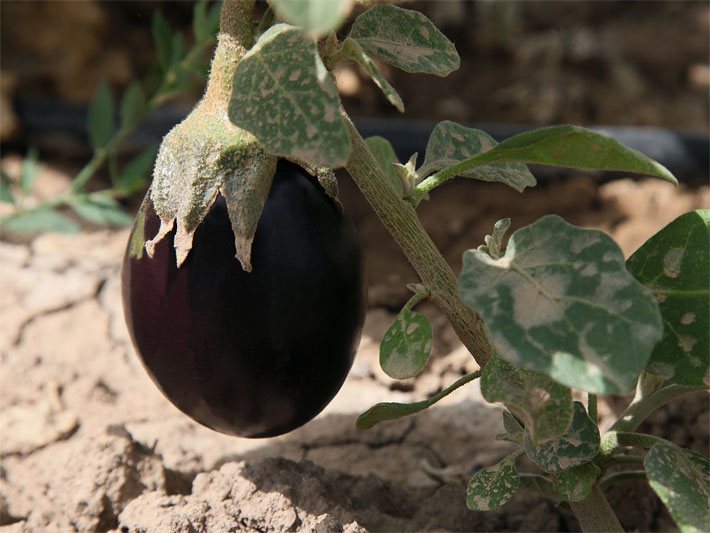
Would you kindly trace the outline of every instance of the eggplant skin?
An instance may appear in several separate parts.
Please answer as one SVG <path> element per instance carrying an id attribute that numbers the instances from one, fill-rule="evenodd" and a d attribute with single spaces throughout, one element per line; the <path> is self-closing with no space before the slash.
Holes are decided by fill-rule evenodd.
<path id="1" fill-rule="evenodd" d="M 366 281 L 361 249 L 354 226 L 336 202 L 326 195 L 319 183 L 299 166 L 281 159 L 258 225 L 252 249 L 252 273 L 244 272 L 235 256 L 234 238 L 223 197 L 219 197 L 196 232 L 191 252 L 181 267 L 177 269 L 172 232 L 158 243 L 151 259 L 140 246 L 156 234 L 160 223 L 149 197 L 145 199 L 133 230 L 126 253 L 122 270 L 122 294 L 125 319 L 135 348 L 152 380 L 175 406 L 199 423 L 220 432 L 241 437 L 271 437 L 291 431 L 315 417 L 339 391 L 351 367 L 359 341 L 366 304 Z"/>

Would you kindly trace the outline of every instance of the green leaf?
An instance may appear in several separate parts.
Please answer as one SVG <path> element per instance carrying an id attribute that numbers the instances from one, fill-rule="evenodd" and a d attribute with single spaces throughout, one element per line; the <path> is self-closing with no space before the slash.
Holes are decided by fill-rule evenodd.
<path id="1" fill-rule="evenodd" d="M 349 13 L 352 5 L 352 0 L 271 0 L 272 5 L 280 19 L 288 23 L 299 27 L 315 36 L 322 36 L 338 28 Z"/>
<path id="2" fill-rule="evenodd" d="M 99 85 L 89 106 L 88 121 L 88 125 L 89 135 L 92 147 L 96 150 L 104 147 L 109 141 L 113 133 L 114 125 L 114 106 L 109 86 L 105 80 Z"/>
<path id="3" fill-rule="evenodd" d="M 382 421 L 392 420 L 407 416 L 423 410 L 429 407 L 465 384 L 479 377 L 481 371 L 477 371 L 461 378 L 448 387 L 426 400 L 407 404 L 393 402 L 379 403 L 369 409 L 358 417 L 356 424 L 357 428 L 363 430 L 370 429 Z"/>
<path id="4" fill-rule="evenodd" d="M 710 511 L 708 507 L 710 496 L 710 463 L 707 458 L 688 450 L 682 449 L 670 444 L 660 443 L 653 446 L 644 460 L 644 464 L 650 485 L 666 506 L 683 533 L 710 531 Z"/>
<path id="5" fill-rule="evenodd" d="M 575 467 L 560 471 L 555 474 L 555 478 L 558 491 L 569 501 L 574 502 L 578 502 L 584 500 L 590 493 L 600 473 L 600 468 L 592 462 L 589 462 Z"/>
<path id="6" fill-rule="evenodd" d="M 121 209 L 119 204 L 109 197 L 94 196 L 79 197 L 70 204 L 72 208 L 80 217 L 89 222 L 104 226 L 126 226 L 132 224 L 133 218 Z"/>
<path id="7" fill-rule="evenodd" d="M 153 39 L 155 43 L 158 62 L 162 69 L 165 70 L 169 67 L 172 54 L 172 32 L 166 20 L 160 11 L 156 11 L 153 16 L 152 23 L 152 29 Z"/>
<path id="8" fill-rule="evenodd" d="M 654 293 L 665 325 L 663 338 L 653 351 L 646 372 L 668 378 L 666 384 L 676 384 L 686 386 L 710 386 L 709 364 L 710 326 L 709 304 L 710 294 L 710 210 L 697 210 L 680 216 L 648 240 L 627 262 L 627 267 L 633 275 Z"/>
<path id="9" fill-rule="evenodd" d="M 652 294 L 626 270 L 623 254 L 611 238 L 601 231 L 584 229 L 569 224 L 556 215 L 548 215 L 512 234 L 503 257 L 495 259 L 478 250 L 465 251 L 459 289 L 463 301 L 483 317 L 493 345 L 503 358 L 519 366 L 547 374 L 559 383 L 593 393 L 628 393 L 634 389 L 639 373 L 644 369 L 654 346 L 662 336 L 663 326 L 658 306 Z"/>
<path id="10" fill-rule="evenodd" d="M 337 89 L 319 56 L 314 41 L 297 28 L 280 23 L 267 30 L 238 64 L 234 76 L 234 86 L 240 89 L 233 91 L 229 109 L 229 117 L 234 124 L 252 133 L 267 151 L 275 155 L 294 157 L 312 165 L 335 168 L 344 165 L 351 149 L 347 126 L 340 113 Z"/>
<path id="11" fill-rule="evenodd" d="M 521 452 L 515 452 L 502 460 L 494 466 L 484 468 L 473 475 L 468 484 L 466 502 L 468 509 L 475 511 L 484 511 L 497 510 L 510 500 L 520 487 L 520 478 L 515 465 L 516 460 Z"/>
<path id="12" fill-rule="evenodd" d="M 627 147 L 616 140 L 591 130 L 576 126 L 560 125 L 542 128 L 522 133 L 505 140 L 489 151 L 475 157 L 477 165 L 512 162 L 547 165 L 559 167 L 628 172 L 654 176 L 677 184 L 675 177 L 664 167 L 640 152 Z"/>
<path id="13" fill-rule="evenodd" d="M 214 3 L 208 11 L 208 2 L 205 0 L 196 1 L 193 11 L 193 33 L 196 44 L 207 41 L 214 37 L 218 29 L 220 2 Z"/>
<path id="14" fill-rule="evenodd" d="M 22 190 L 25 194 L 29 194 L 31 192 L 35 179 L 39 172 L 38 152 L 35 146 L 31 146 L 25 158 L 23 159 L 20 172 L 20 182 Z"/>
<path id="15" fill-rule="evenodd" d="M 3 221 L 2 226 L 4 230 L 12 233 L 27 234 L 46 232 L 75 233 L 80 229 L 80 225 L 67 217 L 49 208 L 43 208 L 25 212 L 9 218 Z"/>
<path id="16" fill-rule="evenodd" d="M 568 429 L 572 419 L 572 398 L 570 389 L 556 383 L 547 375 L 523 370 L 502 359 L 497 353 L 483 368 L 481 380 L 481 391 L 484 398 L 491 403 L 499 402 L 503 403 L 521 417 L 528 431 L 537 441 L 561 435 Z"/>
<path id="17" fill-rule="evenodd" d="M 125 193 L 132 193 L 142 189 L 147 181 L 146 179 L 152 169 L 157 153 L 157 146 L 152 146 L 142 152 L 123 167 L 117 179 L 114 183 L 115 188 Z"/>
<path id="18" fill-rule="evenodd" d="M 358 41 L 367 54 L 377 57 L 401 70 L 412 73 L 423 73 L 446 76 L 459 68 L 460 59 L 454 45 L 434 25 L 428 18 L 418 11 L 404 9 L 391 5 L 382 5 L 374 7 L 357 17 L 352 26 L 349 37 Z"/>
<path id="19" fill-rule="evenodd" d="M 171 54 L 169 62 L 169 66 L 174 66 L 178 64 L 183 59 L 185 55 L 185 50 L 184 39 L 181 33 L 177 33 L 172 36 Z"/>
<path id="20" fill-rule="evenodd" d="M 140 83 L 134 80 L 124 92 L 121 103 L 121 123 L 124 128 L 132 127 L 140 121 L 147 111 L 147 103 L 144 91 Z"/>
<path id="21" fill-rule="evenodd" d="M 486 245 L 481 245 L 477 247 L 477 250 L 488 254 L 494 259 L 499 259 L 502 251 L 502 241 L 506 232 L 510 227 L 511 222 L 510 218 L 505 218 L 497 221 L 494 225 L 494 230 L 492 235 L 486 235 L 484 240 Z"/>
<path id="22" fill-rule="evenodd" d="M 443 121 L 436 125 L 428 140 L 424 162 L 418 173 L 420 177 L 424 178 L 444 168 L 455 165 L 472 157 L 492 150 L 498 143 L 489 135 L 483 131 L 465 127 L 451 121 Z M 536 186 L 536 180 L 524 163 L 510 162 L 491 165 L 482 165 L 461 173 L 462 176 L 490 182 L 501 182 L 520 192 L 527 187 Z"/>
<path id="23" fill-rule="evenodd" d="M 367 137 L 365 141 L 380 165 L 391 185 L 401 196 L 404 192 L 402 184 L 394 165 L 400 162 L 391 144 L 386 138 L 379 136 Z"/>
<path id="24" fill-rule="evenodd" d="M 376 65 L 355 39 L 347 38 L 342 45 L 342 49 L 345 56 L 358 63 L 368 74 L 385 95 L 390 103 L 400 112 L 404 112 L 404 105 L 400 96 L 384 77 Z"/>
<path id="25" fill-rule="evenodd" d="M 12 189 L 12 181 L 9 177 L 4 171 L 0 171 L 0 202 L 5 203 L 15 204 L 16 200 L 13 194 Z"/>
<path id="26" fill-rule="evenodd" d="M 524 445 L 526 453 L 543 471 L 550 473 L 557 473 L 589 462 L 595 457 L 599 449 L 600 437 L 597 426 L 589 417 L 583 405 L 575 400 L 572 423 L 564 434 L 559 437 L 542 441 L 536 443 L 527 430 L 524 435 Z"/>
<path id="27" fill-rule="evenodd" d="M 424 316 L 405 308 L 401 311 L 383 337 L 380 348 L 380 364 L 384 372 L 389 376 L 396 379 L 407 379 L 415 376 L 422 371 L 429 357 L 432 344 L 432 329 L 428 319 Z"/>

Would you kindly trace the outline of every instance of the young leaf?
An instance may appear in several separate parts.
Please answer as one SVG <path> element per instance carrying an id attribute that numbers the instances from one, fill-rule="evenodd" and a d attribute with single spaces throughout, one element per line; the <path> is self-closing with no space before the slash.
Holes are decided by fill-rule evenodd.
<path id="1" fill-rule="evenodd" d="M 380 364 L 384 372 L 389 376 L 396 379 L 407 379 L 415 376 L 422 371 L 429 357 L 432 344 L 432 330 L 431 325 L 426 317 L 412 311 L 406 306 L 396 318 L 383 337 L 380 348 Z"/>
<path id="2" fill-rule="evenodd" d="M 81 229 L 79 225 L 69 218 L 49 208 L 43 208 L 22 213 L 4 220 L 2 225 L 4 230 L 12 233 L 25 234 L 48 232 L 74 233 Z"/>
<path id="3" fill-rule="evenodd" d="M 529 433 L 538 441 L 562 435 L 570 425 L 573 412 L 571 390 L 554 382 L 549 376 L 534 372 L 525 371 L 504 360 L 496 354 L 483 368 L 481 380 L 481 391 L 484 398 L 491 403 L 500 402 L 512 409 L 522 418 Z"/>
<path id="4" fill-rule="evenodd" d="M 418 11 L 404 9 L 391 5 L 380 5 L 372 8 L 357 17 L 352 26 L 349 37 L 358 41 L 367 54 L 379 58 L 401 70 L 412 73 L 423 73 L 446 76 L 459 68 L 460 59 L 454 45 L 440 32 L 428 18 Z"/>
<path id="5" fill-rule="evenodd" d="M 234 86 L 240 89 L 233 91 L 229 109 L 229 117 L 234 124 L 252 133 L 267 151 L 275 155 L 295 157 L 311 165 L 335 168 L 345 164 L 351 150 L 349 134 L 339 109 L 339 98 L 335 85 L 317 53 L 316 45 L 310 37 L 297 28 L 279 23 L 267 30 L 238 64 L 234 77 Z"/>
<path id="6" fill-rule="evenodd" d="M 107 197 L 100 198 L 87 196 L 79 198 L 71 203 L 71 207 L 81 218 L 95 224 L 113 226 L 125 226 L 129 225 L 133 222 L 133 218 L 122 210 L 120 206 L 113 200 Z"/>
<path id="7" fill-rule="evenodd" d="M 485 245 L 478 245 L 477 250 L 488 254 L 494 259 L 500 258 L 502 246 L 502 241 L 506 232 L 510 227 L 511 222 L 509 217 L 497 221 L 494 226 L 494 230 L 492 235 L 485 235 Z"/>
<path id="8" fill-rule="evenodd" d="M 146 184 L 146 177 L 152 169 L 157 153 L 157 148 L 152 146 L 142 152 L 123 167 L 117 179 L 114 183 L 115 188 L 126 193 L 131 193 L 139 190 Z"/>
<path id="9" fill-rule="evenodd" d="M 356 424 L 357 428 L 364 430 L 370 429 L 380 422 L 388 420 L 392 420 L 407 416 L 423 410 L 429 407 L 465 384 L 480 376 L 480 371 L 476 371 L 461 378 L 448 387 L 426 400 L 407 404 L 393 402 L 379 403 L 369 409 L 358 417 Z"/>
<path id="10" fill-rule="evenodd" d="M 26 194 L 30 193 L 36 177 L 39 172 L 38 152 L 35 146 L 31 146 L 25 158 L 23 159 L 20 172 L 20 183 L 22 191 Z"/>
<path id="11" fill-rule="evenodd" d="M 644 464 L 650 485 L 666 506 L 683 533 L 710 532 L 710 511 L 708 507 L 710 496 L 710 463 L 707 458 L 691 451 L 679 448 L 670 444 L 660 443 L 652 447 L 645 459 Z"/>
<path id="12" fill-rule="evenodd" d="M 366 139 L 366 143 L 377 160 L 393 188 L 402 196 L 404 192 L 402 184 L 394 165 L 399 163 L 397 156 L 389 141 L 385 137 L 373 136 Z"/>
<path id="13" fill-rule="evenodd" d="M 382 91 L 385 95 L 390 103 L 400 112 L 404 113 L 404 105 L 400 96 L 384 77 L 378 68 L 356 40 L 348 38 L 342 44 L 343 53 L 349 58 L 356 62 L 368 73 L 375 83 Z"/>
<path id="14" fill-rule="evenodd" d="M 663 338 L 653 351 L 646 372 L 669 378 L 666 383 L 687 386 L 710 386 L 709 364 L 710 326 L 710 315 L 708 305 L 710 294 L 710 210 L 697 210 L 680 216 L 647 241 L 627 262 L 628 270 L 653 292 L 658 302 L 665 326 Z"/>
<path id="15" fill-rule="evenodd" d="M 133 126 L 142 119 L 147 109 L 147 104 L 145 94 L 140 83 L 134 80 L 124 92 L 121 103 L 121 121 L 122 127 L 127 128 Z"/>
<path id="16" fill-rule="evenodd" d="M 675 177 L 664 167 L 640 152 L 627 147 L 614 139 L 588 129 L 577 126 L 560 125 L 541 128 L 519 134 L 504 141 L 483 155 L 475 156 L 476 166 L 497 163 L 515 162 L 573 168 L 628 172 L 654 176 L 677 184 Z"/>
<path id="17" fill-rule="evenodd" d="M 99 85 L 89 106 L 88 121 L 88 127 L 90 139 L 92 147 L 96 150 L 104 147 L 111 138 L 114 127 L 114 106 L 110 90 L 106 81 L 104 79 Z"/>
<path id="18" fill-rule="evenodd" d="M 560 471 L 555 474 L 555 479 L 558 491 L 569 501 L 574 502 L 578 502 L 584 500 L 590 493 L 600 473 L 600 468 L 592 462 L 589 462 L 575 467 Z"/>
<path id="19" fill-rule="evenodd" d="M 630 393 L 663 331 L 661 316 L 653 295 L 626 270 L 623 254 L 614 241 L 601 231 L 584 229 L 569 224 L 557 215 L 548 215 L 512 234 L 503 257 L 495 259 L 477 250 L 465 251 L 459 289 L 463 301 L 483 316 L 493 345 L 503 358 L 522 367 L 547 374 L 559 383 L 592 393 Z"/>
<path id="20" fill-rule="evenodd" d="M 524 445 L 526 453 L 543 471 L 550 473 L 557 473 L 589 462 L 595 457 L 599 449 L 600 437 L 597 425 L 589 418 L 583 405 L 575 401 L 572 423 L 564 434 L 559 437 L 536 443 L 527 430 L 524 435 Z"/>
<path id="21" fill-rule="evenodd" d="M 424 178 L 444 168 L 457 164 L 474 156 L 491 150 L 498 144 L 492 137 L 483 131 L 465 127 L 451 121 L 443 121 L 436 125 L 428 140 L 424 162 L 418 173 L 420 177 Z M 509 162 L 492 165 L 482 165 L 461 173 L 462 176 L 490 182 L 501 182 L 520 192 L 527 187 L 536 186 L 536 180 L 524 163 Z"/>
<path id="22" fill-rule="evenodd" d="M 172 55 L 172 32 L 166 20 L 160 11 L 156 11 L 153 16 L 152 23 L 152 29 L 153 39 L 155 43 L 158 62 L 162 69 L 166 70 L 169 66 Z"/>
<path id="23" fill-rule="evenodd" d="M 510 500 L 520 487 L 520 479 L 515 464 L 520 452 L 515 452 L 502 460 L 494 466 L 484 468 L 473 475 L 468 484 L 466 502 L 468 508 L 473 511 L 482 511 L 497 510 Z"/>
<path id="24" fill-rule="evenodd" d="M 271 4 L 280 18 L 288 23 L 299 27 L 315 36 L 323 36 L 339 27 L 350 11 L 352 4 L 352 0 L 272 0 Z"/>

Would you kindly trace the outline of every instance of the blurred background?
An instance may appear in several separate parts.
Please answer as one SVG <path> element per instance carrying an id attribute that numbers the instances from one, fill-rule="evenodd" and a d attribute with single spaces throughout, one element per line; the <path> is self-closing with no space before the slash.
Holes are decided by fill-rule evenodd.
<path id="1" fill-rule="evenodd" d="M 506 454 L 505 444 L 492 442 L 501 415 L 484 405 L 474 385 L 435 412 L 361 435 L 353 430 L 354 417 L 378 401 L 411 401 L 428 397 L 476 366 L 436 308 L 421 306 L 434 325 L 434 357 L 427 371 L 415 379 L 395 383 L 379 370 L 378 347 L 381 337 L 410 294 L 405 285 L 418 279 L 346 174 L 339 174 L 340 198 L 356 224 L 365 249 L 369 280 L 369 308 L 362 342 L 353 371 L 341 393 L 319 419 L 287 437 L 258 442 L 227 438 L 197 426 L 165 402 L 141 370 L 126 334 L 121 311 L 118 272 L 131 220 L 149 182 L 154 155 L 163 134 L 184 117 L 201 95 L 212 49 L 217 10 L 215 4 L 184 1 L 0 1 L 0 217 L 6 217 L 0 229 L 0 524 L 39 530 L 104 530 L 131 525 L 154 530 L 182 523 L 147 495 L 153 490 L 201 501 L 209 491 L 206 484 L 190 488 L 195 476 L 237 460 L 253 461 L 272 456 L 311 460 L 322 468 L 317 481 L 351 487 L 345 495 L 323 488 L 326 509 L 344 508 L 347 516 L 375 530 L 577 530 L 576 521 L 542 500 L 517 499 L 505 512 L 486 515 L 450 510 L 454 502 L 463 502 L 462 488 L 451 481 Z M 530 2 L 449 0 L 405 3 L 424 12 L 457 45 L 462 68 L 446 78 L 410 75 L 380 64 L 380 68 L 405 101 L 406 114 L 399 114 L 355 64 L 345 64 L 335 74 L 345 106 L 366 135 L 388 136 L 403 161 L 415 150 L 422 156 L 430 129 L 444 119 L 480 126 L 499 140 L 522 130 L 558 122 L 598 127 L 665 163 L 680 179 L 681 186 L 630 176 L 534 168 L 540 186 L 520 194 L 500 184 L 458 180 L 437 189 L 418 211 L 424 225 L 456 272 L 463 251 L 480 244 L 496 220 L 510 215 L 514 230 L 552 211 L 574 223 L 608 231 L 628 255 L 668 222 L 685 212 L 710 205 L 708 155 L 710 120 L 710 8 L 705 0 Z M 708 447 L 708 397 L 693 396 L 654 415 L 644 429 L 706 454 Z M 625 528 L 658 531 L 674 527 L 653 495 L 628 484 L 616 492 Z M 279 471 L 307 475 L 292 465 L 276 464 L 251 480 L 267 489 Z M 367 485 L 370 473 L 406 491 Z M 253 509 L 255 524 L 283 503 Z M 624 399 L 600 406 L 606 421 Z M 276 529 L 289 529 L 290 523 L 274 522 Z"/>

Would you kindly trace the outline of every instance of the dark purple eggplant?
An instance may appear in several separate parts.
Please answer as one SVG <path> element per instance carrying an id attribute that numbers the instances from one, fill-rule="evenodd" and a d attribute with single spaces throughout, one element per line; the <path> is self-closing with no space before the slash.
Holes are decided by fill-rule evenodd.
<path id="1" fill-rule="evenodd" d="M 219 197 L 194 235 L 193 247 L 180 269 L 176 265 L 174 231 L 157 244 L 152 259 L 142 248 L 142 244 L 156 235 L 160 221 L 147 197 L 133 231 L 143 233 L 131 236 L 122 267 L 122 293 L 125 317 L 135 348 L 151 378 L 174 405 L 197 422 L 220 432 L 245 437 L 268 437 L 286 433 L 308 422 L 330 402 L 342 385 L 352 365 L 361 330 L 366 302 L 366 286 L 362 255 L 355 229 L 338 204 L 326 194 L 318 182 L 296 164 L 280 160 L 274 180 L 260 219 L 252 249 L 252 272 L 244 272 L 235 256 L 234 236 L 223 197 Z"/>

